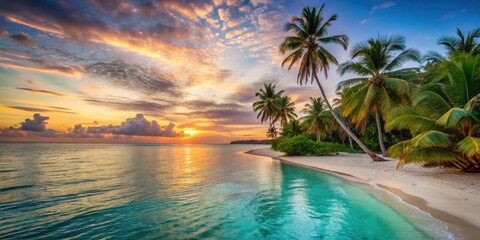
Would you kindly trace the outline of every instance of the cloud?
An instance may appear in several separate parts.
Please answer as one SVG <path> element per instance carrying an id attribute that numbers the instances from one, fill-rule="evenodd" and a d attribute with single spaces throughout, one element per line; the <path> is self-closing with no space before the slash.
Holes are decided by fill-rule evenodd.
<path id="1" fill-rule="evenodd" d="M 33 45 L 34 43 L 33 39 L 31 37 L 28 33 L 20 32 L 21 33 L 17 33 L 9 35 L 10 38 L 14 40 L 18 43 L 22 45 Z"/>
<path id="2" fill-rule="evenodd" d="M 279 76 L 275 74 L 265 74 L 258 80 L 252 83 L 244 84 L 239 85 L 234 91 L 228 98 L 242 103 L 246 103 L 251 105 L 257 98 L 256 96 L 255 98 L 255 93 L 259 91 L 260 89 L 264 87 L 264 84 L 272 83 L 275 84 L 279 82 Z M 277 86 L 277 91 L 279 90 Z"/>
<path id="3" fill-rule="evenodd" d="M 42 108 L 32 107 L 14 106 L 6 106 L 6 107 L 19 110 L 31 112 L 54 112 L 72 114 L 78 114 L 69 110 L 72 110 L 67 108 L 55 107 L 49 106 L 49 108 L 53 108 L 54 109 Z"/>
<path id="4" fill-rule="evenodd" d="M 258 121 L 256 120 L 256 116 L 251 109 L 250 106 L 245 106 L 241 104 L 232 102 L 228 103 L 219 103 L 212 101 L 194 100 L 185 102 L 185 107 L 194 111 L 188 111 L 184 113 L 176 113 L 179 115 L 187 116 L 187 121 L 191 119 L 203 119 L 208 121 L 217 125 L 225 125 L 248 124 L 258 124 Z"/>
<path id="5" fill-rule="evenodd" d="M 378 5 L 376 5 L 372 6 L 371 11 L 372 12 L 377 11 L 375 10 L 385 9 L 395 6 L 396 4 L 395 2 L 387 1 L 389 2 L 384 2 Z"/>
<path id="6" fill-rule="evenodd" d="M 244 20 L 239 18 L 240 19 L 229 19 L 228 21 L 224 21 L 224 24 L 222 28 L 222 31 L 227 29 L 234 28 L 238 26 L 243 23 L 244 23 Z"/>
<path id="7" fill-rule="evenodd" d="M 244 0 L 226 0 L 227 6 L 239 6 L 243 1 Z"/>
<path id="8" fill-rule="evenodd" d="M 51 119 L 47 116 L 43 116 L 38 113 L 33 115 L 33 119 L 27 118 L 24 122 L 20 123 L 20 128 L 11 127 L 0 129 L 0 137 L 44 137 L 67 138 L 106 138 L 112 135 L 143 136 L 174 137 L 184 136 L 184 134 L 176 131 L 175 128 L 175 124 L 171 123 L 165 125 L 161 125 L 155 120 L 148 121 L 143 114 L 138 114 L 133 118 L 129 118 L 118 125 L 107 125 L 83 127 L 82 124 L 76 124 L 66 132 L 61 132 L 51 129 L 46 129 L 47 122 L 45 121 Z M 26 135 L 23 131 L 27 131 Z"/>
<path id="9" fill-rule="evenodd" d="M 219 6 L 225 3 L 225 0 L 213 0 L 213 4 L 216 6 Z"/>
<path id="10" fill-rule="evenodd" d="M 148 94 L 165 94 L 178 97 L 182 94 L 175 82 L 174 76 L 164 73 L 152 67 L 144 67 L 139 65 L 126 63 L 120 60 L 112 62 L 99 62 L 87 65 L 84 68 L 85 73 L 90 77 L 104 79 L 116 86 L 126 89 Z"/>
<path id="11" fill-rule="evenodd" d="M 221 8 L 217 10 L 218 15 L 220 20 L 223 21 L 228 21 L 230 19 L 231 15 L 230 10 L 228 9 L 223 9 Z"/>
<path id="12" fill-rule="evenodd" d="M 116 110 L 133 111 L 140 111 L 150 113 L 156 113 L 171 109 L 174 106 L 172 102 L 164 100 L 160 101 L 153 100 L 149 100 L 151 101 L 134 99 L 123 97 L 115 97 L 111 96 L 109 97 L 98 98 L 88 97 L 84 98 L 84 102 L 85 101 L 92 104 L 105 106 Z"/>
<path id="13" fill-rule="evenodd" d="M 44 122 L 50 118 L 47 116 L 42 116 L 38 113 L 36 113 L 33 115 L 33 119 L 27 118 L 24 122 L 20 123 L 21 127 L 19 129 L 21 130 L 38 132 L 42 132 L 46 131 L 46 128 L 47 122 Z"/>
<path id="14" fill-rule="evenodd" d="M 260 4 L 262 3 L 265 4 L 269 1 L 267 0 L 250 0 L 250 1 L 254 7 L 255 7 Z"/>
<path id="15" fill-rule="evenodd" d="M 18 63 L 14 63 L 0 62 L 0 67 L 10 68 L 23 70 L 32 71 L 43 73 L 49 73 L 56 74 L 65 75 L 73 77 L 80 77 L 82 72 L 76 67 L 68 66 L 56 63 L 53 63 L 49 61 L 41 60 L 36 61 L 35 59 L 29 59 L 30 62 L 34 62 L 36 66 L 29 66 L 22 64 Z"/>
<path id="16" fill-rule="evenodd" d="M 468 10 L 466 9 L 462 9 L 457 11 L 448 12 L 441 17 L 440 20 L 447 20 L 455 18 L 459 15 L 466 12 Z"/>
<path id="17" fill-rule="evenodd" d="M 364 25 L 368 22 L 370 21 L 367 19 L 362 19 L 364 20 L 360 21 L 360 25 Z"/>
<path id="18" fill-rule="evenodd" d="M 37 89 L 28 88 L 18 87 L 14 88 L 16 89 L 31 92 L 35 93 L 39 93 L 52 95 L 57 96 L 66 96 L 68 95 L 52 91 Z"/>
<path id="19" fill-rule="evenodd" d="M 243 34 L 249 30 L 251 29 L 249 28 L 245 27 L 243 28 L 231 31 L 226 33 L 225 38 L 226 36 L 226 39 L 234 38 Z"/>
<path id="20" fill-rule="evenodd" d="M 9 37 L 9 32 L 8 31 L 4 29 L 0 29 L 0 37 L 4 37 L 5 38 Z"/>
<path id="21" fill-rule="evenodd" d="M 133 118 L 129 118 L 127 119 L 119 125 L 90 126 L 86 128 L 79 124 L 70 129 L 69 135 L 72 136 L 85 137 L 90 136 L 97 136 L 107 134 L 121 135 L 138 136 L 153 136 L 170 137 L 174 137 L 183 136 L 183 134 L 178 132 L 174 130 L 175 124 L 171 123 L 171 122 L 167 125 L 162 126 L 158 124 L 158 122 L 154 120 L 150 121 L 145 118 L 143 114 L 138 114 Z"/>
<path id="22" fill-rule="evenodd" d="M 194 84 L 208 80 L 214 82 L 223 80 L 222 70 L 214 61 L 218 50 L 209 48 L 211 42 L 215 37 L 210 28 L 206 27 L 200 19 L 204 20 L 212 15 L 213 7 L 211 3 L 205 0 L 191 1 L 182 1 L 166 0 L 159 3 L 150 2 L 147 6 L 133 2 L 115 1 L 96 1 L 92 0 L 85 3 L 76 2 L 66 3 L 55 1 L 33 0 L 25 0 L 11 4 L 0 1 L 0 14 L 9 22 L 27 26 L 72 43 L 87 45 L 114 47 L 123 51 L 154 59 L 172 74 L 181 78 L 190 84 Z M 23 69 L 29 69 L 24 64 Z M 148 14 L 146 9 L 151 9 Z M 140 21 L 144 24 L 136 24 Z"/>

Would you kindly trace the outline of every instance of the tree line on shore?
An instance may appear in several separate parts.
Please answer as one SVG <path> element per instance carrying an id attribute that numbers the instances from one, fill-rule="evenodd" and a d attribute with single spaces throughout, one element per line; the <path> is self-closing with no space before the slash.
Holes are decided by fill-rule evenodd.
<path id="1" fill-rule="evenodd" d="M 345 35 L 328 35 L 327 30 L 337 18 L 336 14 L 326 18 L 321 14 L 325 4 L 320 7 L 305 7 L 300 17 L 294 17 L 284 25 L 283 31 L 291 33 L 280 45 L 280 51 L 287 56 L 281 66 L 290 69 L 294 66 L 298 67 L 297 83 L 301 85 L 311 83 L 319 87 L 321 97 L 310 97 L 309 101 L 300 112 L 304 115 L 299 118 L 295 112 L 295 103 L 282 91 L 277 91 L 275 84 L 267 83 L 254 95 L 259 98 L 252 106 L 261 122 L 269 122 L 267 137 L 271 139 L 285 139 L 304 134 L 312 134 L 317 142 L 335 142 L 349 145 L 365 152 L 375 161 L 381 161 L 388 156 L 399 159 L 398 167 L 406 163 L 425 163 L 431 165 L 439 165 L 452 166 L 467 172 L 480 172 L 480 45 L 477 41 L 480 37 L 480 27 L 465 34 L 457 28 L 456 36 L 441 37 L 437 43 L 447 48 L 446 56 L 430 50 L 423 57 L 417 49 L 405 47 L 406 39 L 401 35 L 378 36 L 356 44 L 350 50 L 350 60 L 340 64 L 337 60 L 324 46 L 328 44 L 336 44 L 347 50 L 349 38 Z M 355 74 L 355 78 L 341 81 L 337 87 L 337 97 L 330 104 L 319 78 L 321 73 L 326 80 L 330 65 L 338 66 L 337 73 L 342 76 L 348 73 Z M 403 68 L 403 64 L 410 61 L 419 63 L 420 67 Z M 375 151 L 380 151 L 382 156 L 376 154 Z"/>

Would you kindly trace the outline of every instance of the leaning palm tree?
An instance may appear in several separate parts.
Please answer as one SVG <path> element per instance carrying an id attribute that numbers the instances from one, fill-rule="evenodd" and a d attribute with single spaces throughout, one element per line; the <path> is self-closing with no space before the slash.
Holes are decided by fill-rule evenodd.
<path id="1" fill-rule="evenodd" d="M 437 44 L 444 46 L 447 51 L 448 57 L 455 53 L 466 53 L 474 55 L 480 54 L 480 42 L 475 40 L 480 39 L 480 28 L 477 28 L 472 31 L 469 31 L 466 36 L 458 27 L 456 32 L 457 36 L 448 36 L 442 37 L 438 40 Z M 423 57 L 424 61 L 438 62 L 446 59 L 443 55 L 435 51 L 430 51 Z"/>
<path id="2" fill-rule="evenodd" d="M 291 101 L 291 100 L 288 96 L 284 95 L 279 97 L 276 101 L 277 110 L 273 122 L 278 122 L 276 121 L 280 120 L 280 124 L 282 127 L 287 125 L 290 121 L 294 120 L 297 116 L 295 112 L 295 103 Z"/>
<path id="3" fill-rule="evenodd" d="M 274 119 L 277 113 L 278 109 L 277 102 L 281 95 L 284 91 L 275 92 L 276 85 L 271 83 L 268 84 L 264 84 L 264 88 L 261 89 L 254 95 L 260 99 L 253 103 L 253 108 L 255 112 L 258 112 L 257 118 L 261 118 L 261 123 L 269 121 L 270 129 L 274 123 Z"/>
<path id="4" fill-rule="evenodd" d="M 307 133 L 315 134 L 317 138 L 317 141 L 320 141 L 320 138 L 325 136 L 332 131 L 335 127 L 336 123 L 330 111 L 326 109 L 325 104 L 322 98 L 316 98 L 310 97 L 310 102 L 305 104 L 304 109 L 302 109 L 301 113 L 307 114 L 303 117 L 299 119 L 304 122 L 307 127 Z"/>
<path id="5" fill-rule="evenodd" d="M 441 77 L 420 87 L 411 98 L 412 106 L 399 108 L 393 111 L 386 125 L 386 130 L 399 129 L 397 130 L 407 129 L 413 134 L 413 139 L 400 142 L 387 149 L 391 155 L 400 159 L 397 167 L 407 163 L 442 163 L 449 162 L 465 172 L 480 172 L 480 55 L 474 56 L 470 54 L 459 53 L 453 55 L 449 60 L 443 61 L 439 64 L 439 68 L 435 69 Z"/>
<path id="6" fill-rule="evenodd" d="M 323 71 L 325 78 L 328 77 L 327 71 L 329 70 L 330 63 L 338 65 L 338 62 L 332 54 L 324 48 L 324 44 L 334 43 L 342 46 L 346 50 L 348 43 L 348 37 L 344 35 L 327 36 L 327 30 L 337 18 L 336 14 L 325 20 L 321 13 L 325 5 L 323 4 L 320 9 L 307 7 L 303 8 L 301 17 L 293 17 L 290 22 L 284 24 L 284 31 L 293 33 L 293 35 L 286 37 L 280 47 L 280 51 L 284 54 L 289 53 L 282 63 L 282 67 L 285 66 L 290 70 L 294 64 L 300 64 L 296 82 L 301 85 L 306 84 L 310 81 L 311 83 L 316 82 L 324 99 L 327 106 L 335 119 L 339 124 L 369 156 L 375 161 L 384 160 L 366 147 L 347 127 L 339 117 L 334 112 L 332 107 L 328 101 L 324 90 L 318 78 L 318 74 Z"/>
<path id="7" fill-rule="evenodd" d="M 379 144 L 383 155 L 387 156 L 386 148 L 384 143 L 382 121 L 386 119 L 390 112 L 391 108 L 407 102 L 410 92 L 410 87 L 409 83 L 406 79 L 415 75 L 419 70 L 415 68 L 411 68 L 399 69 L 404 62 L 409 61 L 420 61 L 420 53 L 414 49 L 406 49 L 405 44 L 405 38 L 400 35 L 395 35 L 388 37 L 379 37 L 375 39 L 371 39 L 364 43 L 359 43 L 352 49 L 351 54 L 352 60 L 341 64 L 337 70 L 340 75 L 347 73 L 353 73 L 360 77 L 343 81 L 338 84 L 338 89 L 344 89 L 344 94 L 342 101 L 343 110 L 342 112 L 343 116 L 348 117 L 360 128 L 364 127 L 371 113 L 375 115 Z"/>

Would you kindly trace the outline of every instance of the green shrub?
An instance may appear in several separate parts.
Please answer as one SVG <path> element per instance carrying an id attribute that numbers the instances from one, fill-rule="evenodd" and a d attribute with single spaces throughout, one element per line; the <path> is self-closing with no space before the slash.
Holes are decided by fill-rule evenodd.
<path id="1" fill-rule="evenodd" d="M 278 137 L 280 138 L 272 139 L 271 142 L 271 148 L 275 150 L 277 150 L 277 147 L 280 142 L 285 138 L 283 137 Z"/>
<path id="2" fill-rule="evenodd" d="M 336 143 L 324 142 L 315 142 L 310 135 L 300 135 L 294 137 L 288 138 L 286 137 L 278 138 L 272 141 L 272 148 L 278 151 L 283 152 L 290 156 L 313 155 L 330 155 L 339 152 L 353 152 L 350 148 L 341 144 Z"/>
<path id="3" fill-rule="evenodd" d="M 352 150 L 351 148 L 344 145 L 338 143 L 324 142 L 317 142 L 315 143 L 314 154 L 317 155 L 330 155 L 334 153 L 343 152 L 352 152 Z"/>
<path id="4" fill-rule="evenodd" d="M 303 155 L 312 154 L 312 151 L 315 147 L 315 142 L 309 138 L 310 137 L 303 135 L 287 138 L 281 139 L 277 146 L 277 150 L 283 152 L 284 152 L 288 155 L 293 156 L 298 156 Z"/>

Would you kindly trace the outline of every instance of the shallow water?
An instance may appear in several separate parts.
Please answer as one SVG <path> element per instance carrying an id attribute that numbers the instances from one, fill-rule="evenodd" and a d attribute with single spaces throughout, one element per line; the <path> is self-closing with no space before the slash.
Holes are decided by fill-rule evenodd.
<path id="1" fill-rule="evenodd" d="M 0 239 L 42 239 L 75 238 L 182 239 L 198 238 L 225 239 L 435 239 L 451 237 L 434 222 L 425 221 L 425 216 L 419 217 L 412 213 L 407 217 L 371 195 L 368 191 L 331 175 L 280 163 L 269 158 L 247 155 L 242 152 L 255 147 L 248 145 L 138 145 L 116 144 L 31 144 L 5 143 L 0 145 Z M 421 224 L 414 220 L 423 219 Z"/>

